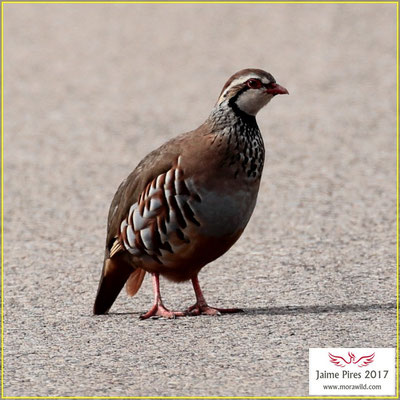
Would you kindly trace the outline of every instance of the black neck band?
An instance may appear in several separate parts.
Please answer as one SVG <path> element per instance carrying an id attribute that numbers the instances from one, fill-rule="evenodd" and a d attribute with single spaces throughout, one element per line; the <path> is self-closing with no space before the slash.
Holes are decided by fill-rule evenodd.
<path id="1" fill-rule="evenodd" d="M 235 114 L 247 124 L 253 126 L 257 126 L 255 116 L 248 114 L 239 108 L 239 107 L 236 102 L 241 94 L 242 94 L 248 90 L 249 88 L 250 87 L 246 86 L 237 92 L 235 96 L 231 98 L 228 102 L 228 105 L 231 107 Z"/>

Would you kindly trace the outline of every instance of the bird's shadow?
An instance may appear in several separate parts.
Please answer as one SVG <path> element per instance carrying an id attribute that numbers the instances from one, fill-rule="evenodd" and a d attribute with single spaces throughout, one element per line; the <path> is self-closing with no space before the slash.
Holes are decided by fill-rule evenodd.
<path id="1" fill-rule="evenodd" d="M 392 310 L 397 308 L 395 301 L 390 303 L 355 304 L 320 305 L 298 306 L 259 307 L 251 308 L 242 308 L 242 312 L 238 313 L 234 315 L 246 316 L 259 315 L 288 315 L 311 314 L 336 313 L 363 312 L 374 310 Z M 135 312 L 110 312 L 109 315 L 141 315 L 141 313 Z"/>
<path id="2" fill-rule="evenodd" d="M 396 302 L 384 303 L 360 304 L 315 305 L 303 306 L 287 306 L 271 307 L 249 308 L 243 309 L 244 314 L 251 315 L 286 315 L 309 314 L 335 313 L 364 312 L 374 310 L 387 310 L 396 309 Z"/>

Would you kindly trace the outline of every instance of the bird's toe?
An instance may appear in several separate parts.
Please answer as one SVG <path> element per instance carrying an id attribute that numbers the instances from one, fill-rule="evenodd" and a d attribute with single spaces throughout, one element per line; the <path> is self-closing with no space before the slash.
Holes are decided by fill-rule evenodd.
<path id="1" fill-rule="evenodd" d="M 143 320 L 151 318 L 154 319 L 163 318 L 170 319 L 174 319 L 178 317 L 182 317 L 187 315 L 186 313 L 182 312 L 175 311 L 171 311 L 167 309 L 161 304 L 155 304 L 148 312 L 140 316 L 140 319 Z"/>

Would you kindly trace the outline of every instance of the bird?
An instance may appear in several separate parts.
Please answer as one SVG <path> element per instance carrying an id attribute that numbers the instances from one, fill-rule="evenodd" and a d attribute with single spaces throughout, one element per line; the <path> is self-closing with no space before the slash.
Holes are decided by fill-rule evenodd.
<path id="1" fill-rule="evenodd" d="M 198 274 L 202 268 L 228 251 L 242 234 L 253 212 L 256 202 L 264 163 L 265 151 L 263 140 L 255 116 L 275 95 L 288 94 L 288 90 L 277 83 L 271 74 L 260 69 L 247 68 L 234 73 L 224 85 L 216 103 L 206 121 L 196 129 L 173 138 L 146 156 L 120 185 L 111 203 L 108 215 L 104 262 L 93 309 L 94 315 L 107 314 L 125 284 L 128 295 L 134 296 L 141 286 L 146 273 L 151 273 L 154 296 L 154 302 L 149 311 L 141 315 L 140 319 L 157 318 L 171 318 L 200 315 L 217 315 L 243 311 L 237 308 L 225 309 L 208 306 L 199 283 Z M 160 275 L 174 282 L 192 281 L 197 303 L 183 311 L 171 311 L 164 305 L 160 290 Z"/>
<path id="2" fill-rule="evenodd" d="M 350 357 L 348 362 L 345 358 L 328 353 L 331 362 L 336 365 L 342 367 L 344 367 L 349 364 L 355 364 L 359 366 L 359 367 L 363 367 L 366 366 L 374 361 L 375 352 L 369 355 L 360 357 L 357 361 L 355 356 L 352 352 L 348 352 L 349 357 Z"/>

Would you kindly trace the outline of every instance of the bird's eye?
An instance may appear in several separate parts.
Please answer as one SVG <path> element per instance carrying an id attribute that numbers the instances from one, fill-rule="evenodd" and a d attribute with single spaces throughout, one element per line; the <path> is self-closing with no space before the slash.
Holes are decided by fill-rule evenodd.
<path id="1" fill-rule="evenodd" d="M 256 79 L 250 79 L 246 82 L 248 87 L 252 89 L 257 89 L 261 88 L 262 84 L 260 80 Z"/>

